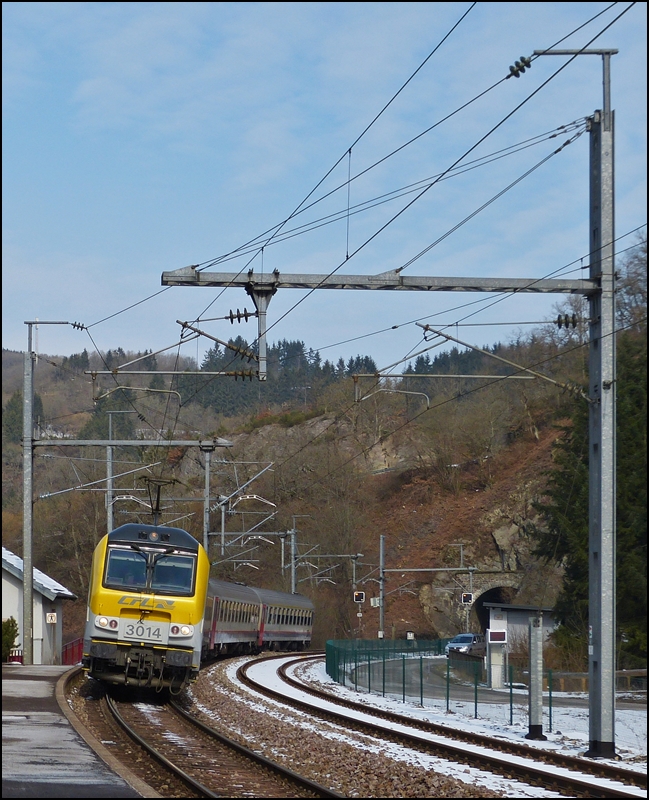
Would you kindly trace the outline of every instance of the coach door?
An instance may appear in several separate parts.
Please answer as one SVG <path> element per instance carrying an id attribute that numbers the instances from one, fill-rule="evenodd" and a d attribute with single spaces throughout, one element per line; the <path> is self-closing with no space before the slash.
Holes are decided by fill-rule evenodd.
<path id="1" fill-rule="evenodd" d="M 220 611 L 220 602 L 219 598 L 215 596 L 213 600 L 212 619 L 209 642 L 209 646 L 210 650 L 214 649 L 217 631 L 217 626 L 218 618 Z"/>
<path id="2" fill-rule="evenodd" d="M 263 647 L 264 635 L 266 619 L 268 612 L 268 607 L 266 604 L 262 604 L 261 608 L 259 629 L 258 630 L 258 640 L 257 644 L 261 649 Z"/>

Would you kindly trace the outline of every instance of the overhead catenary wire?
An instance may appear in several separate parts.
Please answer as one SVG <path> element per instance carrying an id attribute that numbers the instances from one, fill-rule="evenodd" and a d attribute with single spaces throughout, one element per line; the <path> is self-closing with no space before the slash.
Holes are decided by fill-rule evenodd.
<path id="1" fill-rule="evenodd" d="M 436 47 L 431 52 L 417 69 L 413 73 L 363 131 L 356 139 L 351 146 L 356 145 L 365 134 L 369 130 L 401 92 L 422 68 L 443 42 L 464 18 L 468 12 L 474 7 L 475 2 Z M 294 212 L 282 222 L 270 228 L 263 234 L 262 234 L 249 241 L 253 242 L 257 239 L 270 234 L 280 228 L 289 221 L 302 206 L 304 203 L 331 173 L 344 157 L 348 151 L 342 156 L 341 156 L 331 169 L 324 176 L 315 187 L 298 206 Z M 561 43 L 595 20 L 618 3 L 614 2 L 609 5 L 561 38 L 547 48 L 549 50 Z M 165 287 L 165 288 L 153 294 L 110 315 L 92 323 L 88 327 L 98 325 L 159 295 L 166 291 L 172 287 Z M 474 102 L 488 92 L 504 81 L 505 77 L 475 97 L 466 104 L 455 110 L 453 114 L 457 113 L 468 105 Z M 197 265 L 200 269 L 218 262 L 227 255 L 214 259 L 210 259 Z M 428 128 L 417 137 L 408 142 L 403 146 L 406 146 L 433 128 Z M 531 56 L 534 59 L 539 56 Z M 434 125 L 440 124 L 443 120 Z M 631 3 L 630 7 L 635 3 Z M 230 251 L 233 253 L 237 251 Z"/>
<path id="2" fill-rule="evenodd" d="M 439 177 L 440 173 L 350 206 L 285 231 L 264 246 L 276 245 L 301 235 L 367 211 L 416 191 Z M 439 182 L 445 181 L 516 154 L 580 127 L 586 123 L 587 119 L 583 118 L 538 135 L 517 144 L 511 145 L 452 169 Z M 259 255 L 259 245 L 256 240 L 251 240 L 248 244 L 215 260 L 210 266 L 216 266 L 252 253 Z M 310 206 L 299 212 L 304 213 Z M 199 317 L 203 318 L 204 311 Z"/>
<path id="3" fill-rule="evenodd" d="M 434 181 L 417 194 L 415 198 L 406 205 L 352 252 L 351 256 L 347 252 L 345 260 L 326 276 L 331 277 L 352 257 L 357 254 L 421 197 L 469 154 L 542 89 L 568 66 L 580 53 L 586 49 L 609 28 L 631 9 L 630 8 L 636 3 L 632 3 L 593 37 L 576 53 L 572 56 L 547 79 L 492 128 L 448 168 Z M 266 328 L 266 333 L 278 324 L 311 295 L 319 287 L 317 286 L 311 289 L 272 324 Z M 499 83 L 511 77 L 511 73 L 503 79 Z M 585 26 L 581 25 L 577 30 Z"/>
<path id="4" fill-rule="evenodd" d="M 382 110 L 367 127 L 355 141 L 352 146 L 353 146 L 358 143 L 358 142 L 367 131 L 376 121 L 387 108 L 390 104 L 402 90 L 412 79 L 426 62 L 433 54 L 437 48 L 435 48 L 427 58 L 420 66 L 410 77 L 403 85 L 401 88 L 392 98 L 384 107 Z M 592 17 L 584 23 L 576 28 L 568 34 L 560 39 L 555 44 L 551 45 L 549 49 L 550 49 L 563 41 L 567 38 L 572 35 L 579 30 L 587 25 L 602 14 L 604 13 L 616 3 L 613 3 L 605 9 L 604 9 L 600 12 Z M 141 303 L 145 302 L 150 299 L 165 291 L 171 287 L 164 287 L 166 288 L 160 291 L 161 292 L 156 292 L 155 294 L 148 297 L 143 300 L 139 301 L 137 302 L 139 303 L 131 304 L 127 309 L 123 309 L 123 311 L 128 310 L 132 308 Z M 91 324 L 95 325 L 99 324 L 99 323 L 111 318 L 123 312 L 119 311 L 121 312 L 114 312 L 116 313 L 110 316 Z M 282 226 L 288 221 L 292 218 L 293 214 L 292 214 L 282 223 L 280 223 L 280 226 Z M 325 177 L 325 179 L 330 172 L 331 172 L 344 156 L 341 156 L 341 158 L 327 174 Z M 301 201 L 303 202 L 297 207 L 296 211 L 299 210 L 305 201 Z M 324 177 L 315 188 L 317 189 L 317 186 L 321 185 L 322 181 L 323 183 Z M 310 197 L 314 190 L 312 190 L 309 194 L 305 200 L 309 197 Z M 213 261 L 209 262 L 202 262 L 205 264 L 214 263 Z M 499 84 L 494 84 L 494 86 L 489 88 L 493 88 Z M 215 303 L 216 297 L 215 300 L 210 303 L 210 307 L 214 301 Z M 269 229 L 269 232 L 273 230 L 274 229 Z M 461 18 L 463 19 L 466 15 L 465 15 Z M 502 81 L 497 82 L 501 84 Z M 200 319 L 200 314 L 199 316 L 197 319 Z M 614 23 L 617 20 L 613 20 Z M 629 9 L 627 7 L 627 9 L 625 11 Z M 601 35 L 601 33 L 597 35 Z M 474 98 L 474 100 L 476 99 L 478 98 Z M 241 270 L 245 269 L 245 267 Z M 594 41 L 594 38 L 593 40 L 590 41 Z M 473 102 L 473 99 L 472 101 L 469 102 Z M 633 5 L 633 4 L 634 3 L 630 4 Z M 606 30 L 606 29 L 607 28 L 603 29 Z M 630 5 L 629 8 L 631 7 Z M 624 13 L 626 12 L 621 12 Z M 564 67 L 566 66 L 565 64 Z M 501 79 L 504 80 L 506 79 Z"/>
<path id="5" fill-rule="evenodd" d="M 448 115 L 424 130 L 419 134 L 411 139 L 376 162 L 375 162 L 362 172 L 357 174 L 352 180 L 354 180 L 382 163 L 431 131 L 438 126 L 481 98 L 494 89 L 510 77 L 510 73 L 503 78 L 500 79 L 489 87 L 474 97 L 469 101 L 456 109 Z M 293 213 L 288 216 L 285 220 L 269 229 L 264 233 L 256 237 L 245 245 L 243 247 L 247 246 L 250 242 L 254 242 L 256 239 L 260 239 L 275 231 L 275 236 L 283 227 L 283 226 L 295 216 L 311 194 L 320 186 L 338 164 L 343 160 L 344 156 L 343 154 L 338 160 L 334 166 L 326 174 L 316 186 L 302 202 Z M 618 3 L 613 2 L 606 8 L 594 15 L 588 20 L 576 28 L 548 47 L 545 51 L 550 50 L 567 39 L 592 22 Z M 221 258 L 217 258 L 208 260 L 197 265 L 197 269 L 204 269 L 219 262 Z M 320 198 L 311 205 L 321 201 L 336 191 L 344 187 L 347 183 L 343 183 Z M 359 137 L 352 145 L 352 147 L 356 145 L 361 137 Z M 593 39 L 584 47 L 588 47 L 595 39 Z M 530 60 L 535 60 L 538 56 L 533 55 Z M 375 122 L 379 115 L 378 114 L 373 122 Z M 369 129 L 369 125 L 365 132 Z M 618 20 L 617 19 L 612 21 L 614 22 Z M 633 2 L 629 8 L 634 4 Z M 404 86 L 409 82 L 408 80 Z M 388 107 L 386 106 L 383 110 Z"/>
<path id="6" fill-rule="evenodd" d="M 555 72 L 555 76 L 560 70 L 561 72 L 561 69 L 566 68 L 564 67 L 568 65 L 567 64 L 565 65 L 561 68 L 559 70 L 558 69 L 556 74 Z M 284 317 L 280 318 L 280 320 L 279 320 L 275 323 L 273 324 L 277 324 L 277 322 L 278 322 L 286 316 L 286 315 L 285 313 Z M 378 230 L 376 234 L 374 234 L 375 236 L 379 234 L 377 233 L 381 233 Z M 540 88 L 543 88 L 541 87 L 535 91 L 539 91 Z M 398 213 L 402 213 L 404 209 L 403 208 L 401 212 Z M 134 307 L 132 306 L 128 307 L 130 308 Z M 288 313 L 287 311 L 287 315 L 290 311 L 290 309 Z M 601 35 L 601 31 L 600 34 L 597 35 Z M 595 39 L 591 40 L 591 41 L 595 41 L 593 40 Z M 528 100 L 524 101 L 524 102 L 528 102 L 526 101 Z M 95 323 L 93 324 L 97 324 L 99 323 Z M 532 94 L 530 97 L 533 96 Z M 626 12 L 621 12 L 624 13 Z M 615 19 L 614 22 L 616 21 Z M 587 44 L 586 47 L 588 46 Z M 552 78 L 548 79 L 549 80 Z M 143 302 L 145 301 L 140 301 Z M 626 10 L 628 10 L 627 8 Z M 601 13 L 603 13 L 602 11 Z M 585 22 L 584 24 L 586 24 Z M 612 22 L 611 24 L 613 24 Z M 595 38 L 597 38 L 596 36 Z M 552 77 L 554 77 L 553 75 Z M 545 85 L 544 83 L 543 85 Z M 527 99 L 529 99 L 528 97 Z M 512 113 L 514 113 L 513 111 Z M 167 288 L 169 288 L 168 286 Z M 157 294 L 159 294 L 158 292 Z M 305 299 L 304 297 L 303 299 Z M 135 305 L 137 305 L 136 303 Z M 590 45 L 590 42 L 589 43 Z M 547 81 L 546 82 L 547 84 Z M 406 207 L 407 209 L 407 206 Z"/>
<path id="7" fill-rule="evenodd" d="M 463 303 L 436 313 L 398 323 L 366 334 L 326 345 L 321 345 L 315 348 L 316 352 L 361 340 L 413 324 L 466 308 L 484 304 L 488 302 L 490 307 L 510 297 L 510 293 L 504 293 L 494 298 L 486 298 L 482 297 L 476 300 Z M 444 328 L 459 325 L 466 325 L 470 324 L 476 326 L 503 325 L 543 324 L 543 321 L 535 322 L 526 321 L 514 322 L 482 323 L 466 323 L 459 320 L 465 320 L 484 310 L 480 308 L 473 313 L 454 321 L 446 323 L 437 323 Z M 566 274 L 568 268 L 578 263 L 582 262 L 581 268 L 571 271 L 580 271 L 585 268 L 583 263 L 586 254 L 546 274 L 543 279 L 561 274 Z M 643 224 L 618 236 L 614 241 L 618 242 L 642 230 L 647 224 Z M 50 424 L 62 419 L 75 416 L 79 411 L 75 413 L 44 418 L 44 424 Z M 154 411 L 142 400 L 138 400 L 133 405 L 150 412 Z M 47 363 L 56 368 L 61 368 L 75 375 L 74 371 L 62 366 L 50 360 L 44 359 Z M 618 251 L 618 255 L 633 250 L 637 245 L 635 244 Z M 197 394 L 195 393 L 182 403 L 184 407 Z M 205 382 L 197 391 L 205 387 Z M 94 409 L 81 409 L 89 412 Z M 163 348 L 160 352 L 171 348 Z M 175 347 L 181 342 L 170 346 Z"/>
<path id="8" fill-rule="evenodd" d="M 433 187 L 451 170 L 460 163 L 475 149 L 519 110 L 574 61 L 581 52 L 586 49 L 609 28 L 623 16 L 635 4 L 633 2 L 593 37 L 562 65 L 508 113 L 475 143 L 458 158 L 434 181 L 419 192 L 414 198 L 382 225 L 335 268 L 329 272 L 325 279 L 336 274 L 348 260 L 357 254 L 362 250 Z M 266 329 L 266 334 L 283 320 L 308 298 L 321 284 L 310 289 L 283 314 Z"/>
<path id="9" fill-rule="evenodd" d="M 322 436 L 326 434 L 328 430 L 347 414 L 353 408 L 354 404 L 352 403 L 334 418 L 330 423 L 303 445 L 298 450 L 291 454 L 280 464 L 278 464 L 278 468 L 282 466 L 296 456 Z M 580 344 L 574 348 L 564 351 L 537 363 L 529 365 L 531 367 L 541 366 L 545 363 L 565 355 L 573 349 L 577 349 L 586 345 Z M 491 381 L 487 386 L 479 387 L 463 393 L 444 402 L 437 405 L 443 405 L 447 402 L 458 399 L 460 396 L 464 397 L 483 388 L 489 388 L 499 381 Z M 391 432 L 388 436 L 390 436 L 402 429 L 406 425 L 403 425 Z M 362 455 L 376 445 L 379 440 L 375 443 L 358 455 Z M 618 238 L 623 238 L 638 230 L 639 229 L 635 229 Z M 433 410 L 439 406 L 434 406 L 426 409 L 424 413 Z M 624 330 L 624 328 L 615 328 L 614 334 Z M 420 414 L 415 417 L 404 424 L 408 424 L 416 419 Z M 377 382 L 374 386 L 370 387 L 370 391 L 378 385 L 378 379 Z M 508 294 L 499 299 L 501 300 L 512 295 Z M 638 245 L 634 245 L 633 247 L 627 248 L 629 250 Z M 504 380 L 507 378 L 503 378 L 499 380 Z M 345 466 L 348 462 L 341 466 Z M 382 437 L 381 441 L 385 440 Z M 602 247 L 607 246 L 603 244 Z"/>
<path id="10" fill-rule="evenodd" d="M 511 292 L 503 292 L 487 298 L 483 297 L 476 300 L 461 304 L 453 308 L 434 314 L 416 318 L 407 322 L 381 329 L 381 330 L 340 342 L 330 346 L 337 346 L 351 341 L 355 341 L 385 332 L 405 325 L 419 322 L 425 320 L 429 320 L 441 314 L 479 305 L 480 307 L 471 313 L 443 327 L 451 327 L 471 318 L 485 310 L 504 301 L 513 296 Z M 530 288 L 537 282 L 554 276 L 563 274 L 567 268 L 583 260 L 586 256 L 582 256 L 565 265 L 547 273 L 542 278 L 530 279 L 528 286 Z M 615 241 L 618 241 L 640 230 L 645 224 L 617 237 Z M 208 378 L 197 390 L 192 397 L 212 382 L 216 378 Z M 329 347 L 329 346 L 315 348 L 318 352 Z M 636 245 L 632 245 L 624 251 L 633 249 Z M 251 346 L 255 346 L 253 341 Z M 228 364 L 232 364 L 231 360 Z"/>

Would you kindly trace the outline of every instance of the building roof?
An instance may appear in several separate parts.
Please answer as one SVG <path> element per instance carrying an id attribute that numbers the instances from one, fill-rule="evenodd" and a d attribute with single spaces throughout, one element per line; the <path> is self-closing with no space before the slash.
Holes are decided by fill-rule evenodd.
<path id="1" fill-rule="evenodd" d="M 55 580 L 36 568 L 33 568 L 33 585 L 35 589 L 50 600 L 54 600 L 58 598 L 65 599 L 77 599 L 77 596 Z M 23 578 L 23 559 L 2 546 L 2 568 L 12 574 L 22 582 Z"/>
<path id="2" fill-rule="evenodd" d="M 554 613 L 554 608 L 534 606 L 535 605 L 523 605 L 507 604 L 492 602 L 484 602 L 483 605 L 486 608 L 499 608 L 504 610 L 521 611 L 531 611 L 536 612 L 540 611 L 543 612 Z"/>

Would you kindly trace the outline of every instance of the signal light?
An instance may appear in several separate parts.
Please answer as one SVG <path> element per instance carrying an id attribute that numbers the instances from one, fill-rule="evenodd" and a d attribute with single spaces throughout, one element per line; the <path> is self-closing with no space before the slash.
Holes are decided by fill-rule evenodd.
<path id="1" fill-rule="evenodd" d="M 365 600 L 365 592 L 363 591 L 355 591 L 353 594 L 353 598 L 354 602 L 359 603 L 363 603 Z"/>
<path id="2" fill-rule="evenodd" d="M 519 61 L 516 61 L 514 65 L 509 67 L 511 73 L 506 77 L 509 78 L 513 76 L 519 78 L 520 74 L 525 72 L 525 69 L 531 67 L 531 58 L 527 57 L 521 56 Z"/>
<path id="3" fill-rule="evenodd" d="M 471 593 L 462 593 L 461 600 L 462 604 L 467 605 L 471 605 L 473 602 L 473 594 Z"/>

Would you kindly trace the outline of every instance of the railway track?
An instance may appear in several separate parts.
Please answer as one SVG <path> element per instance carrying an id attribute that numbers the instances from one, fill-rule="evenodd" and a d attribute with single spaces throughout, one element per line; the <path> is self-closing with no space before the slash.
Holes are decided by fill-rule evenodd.
<path id="1" fill-rule="evenodd" d="M 302 798 L 341 796 L 280 766 L 260 755 L 223 736 L 189 715 L 172 700 L 137 702 L 118 700 L 111 696 L 105 696 L 106 706 L 119 726 L 141 747 L 178 781 L 186 787 L 188 792 L 179 796 L 213 797 Z"/>
<path id="2" fill-rule="evenodd" d="M 452 760 L 574 797 L 646 798 L 647 782 L 646 774 L 589 759 L 582 759 L 468 732 L 457 731 L 441 725 L 417 720 L 336 697 L 312 686 L 308 686 L 290 677 L 287 672 L 293 665 L 305 662 L 303 657 L 286 662 L 277 671 L 284 683 L 314 698 L 300 700 L 262 685 L 248 674 L 259 661 L 243 665 L 237 672 L 238 679 L 250 688 L 283 703 L 344 726 L 432 755 Z M 286 659 L 285 655 L 272 657 L 268 660 Z"/>

